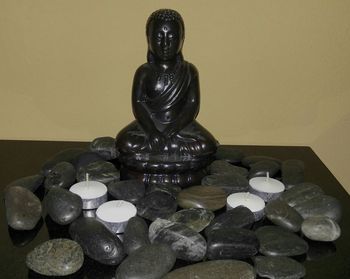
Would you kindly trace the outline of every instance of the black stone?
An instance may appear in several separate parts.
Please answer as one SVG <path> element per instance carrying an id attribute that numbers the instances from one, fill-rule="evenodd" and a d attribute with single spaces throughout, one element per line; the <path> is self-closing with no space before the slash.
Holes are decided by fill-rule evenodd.
<path id="1" fill-rule="evenodd" d="M 256 234 L 258 238 L 260 243 L 260 247 L 259 252 L 264 255 L 269 256 L 296 256 L 301 255 L 306 253 L 308 249 L 308 245 L 306 241 L 305 241 L 295 234 L 279 227 L 275 226 L 265 226 L 257 229 Z"/>
<path id="2" fill-rule="evenodd" d="M 224 160 L 232 164 L 236 164 L 240 163 L 244 156 L 244 153 L 240 150 L 235 147 L 230 146 L 226 145 L 219 145 L 215 154 L 215 158 L 218 160 Z"/>
<path id="3" fill-rule="evenodd" d="M 137 201 L 145 195 L 145 186 L 143 182 L 135 179 L 135 180 L 114 181 L 108 184 L 108 193 L 113 197 L 118 200 L 125 200 L 135 204 Z"/>
<path id="4" fill-rule="evenodd" d="M 89 176 L 89 180 L 94 180 L 106 184 L 113 181 L 118 181 L 120 178 L 120 173 L 112 163 L 105 161 L 97 161 L 89 164 L 85 166 L 80 168 L 77 173 L 77 180 L 80 181 L 85 181 L 86 179 L 86 175 L 88 172 Z"/>
<path id="5" fill-rule="evenodd" d="M 210 174 L 235 174 L 240 175 L 246 177 L 248 176 L 248 171 L 246 168 L 240 167 L 233 165 L 228 162 L 224 160 L 216 160 L 212 162 L 208 168 Z"/>
<path id="6" fill-rule="evenodd" d="M 61 162 L 57 164 L 49 171 L 49 172 L 46 177 L 44 185 L 47 191 L 55 187 L 68 188 L 73 185 L 76 180 L 76 172 L 75 168 L 71 163 L 65 162 Z"/>
<path id="7" fill-rule="evenodd" d="M 20 186 L 27 189 L 32 192 L 34 192 L 42 185 L 44 180 L 44 176 L 40 174 L 38 174 L 36 175 L 28 176 L 20 178 L 14 181 L 7 185 L 6 189 L 13 186 Z"/>
<path id="8" fill-rule="evenodd" d="M 105 161 L 105 159 L 103 157 L 96 153 L 91 151 L 86 151 L 86 152 L 79 154 L 74 161 L 74 167 L 78 170 L 83 167 L 85 167 L 91 163 L 97 162 L 100 161 Z"/>
<path id="9" fill-rule="evenodd" d="M 255 221 L 254 214 L 246 207 L 241 206 L 227 211 L 215 217 L 208 227 L 205 230 L 206 237 L 217 230 L 223 230 L 231 228 L 244 228 L 248 229 L 252 226 Z"/>
<path id="10" fill-rule="evenodd" d="M 318 185 L 311 183 L 301 183 L 296 185 L 290 189 L 282 193 L 280 197 L 283 200 L 293 207 L 317 196 L 323 195 L 323 191 Z"/>
<path id="11" fill-rule="evenodd" d="M 287 190 L 288 189 L 300 183 L 304 183 L 304 173 L 305 165 L 303 161 L 299 160 L 291 159 L 292 160 L 287 160 L 282 162 L 281 171 L 282 177 L 282 181 L 285 185 Z"/>
<path id="12" fill-rule="evenodd" d="M 176 212 L 172 215 L 169 218 L 170 221 L 184 224 L 197 232 L 201 231 L 208 226 L 215 216 L 213 212 L 209 210 L 200 208 L 192 208 L 188 209 L 184 209 Z"/>
<path id="13" fill-rule="evenodd" d="M 279 166 L 282 162 L 282 161 L 276 158 L 267 156 L 257 155 L 251 155 L 243 158 L 241 163 L 242 163 L 243 166 L 248 168 L 249 167 L 253 164 L 254 164 L 260 161 L 264 161 L 266 160 L 273 161 L 279 164 Z"/>
<path id="14" fill-rule="evenodd" d="M 91 142 L 90 146 L 90 150 L 98 154 L 106 160 L 113 160 L 117 158 L 119 154 L 116 147 L 116 140 L 112 137 L 107 136 L 105 137 L 100 137 L 96 138 Z"/>
<path id="15" fill-rule="evenodd" d="M 176 197 L 178 194 L 182 189 L 180 186 L 172 184 L 151 184 L 146 188 L 146 192 L 147 194 L 155 191 L 163 191 L 171 195 L 176 198 Z"/>
<path id="16" fill-rule="evenodd" d="M 147 195 L 140 199 L 136 205 L 137 209 L 137 214 L 142 217 L 149 220 L 153 221 L 158 218 L 166 219 L 176 212 L 177 204 L 175 198 L 171 195 L 161 191 L 155 191 Z"/>
<path id="17" fill-rule="evenodd" d="M 13 245 L 17 247 L 23 247 L 29 244 L 34 239 L 35 239 L 38 233 L 41 229 L 44 223 L 42 218 L 40 218 L 40 219 L 36 225 L 32 230 L 16 230 L 8 226 L 8 234 L 10 238 Z"/>
<path id="18" fill-rule="evenodd" d="M 280 168 L 280 164 L 274 161 L 268 160 L 262 160 L 255 163 L 251 164 L 250 163 L 249 178 L 258 177 L 266 177 L 268 172 L 270 177 L 275 177 L 278 172 L 279 172 Z"/>
<path id="19" fill-rule="evenodd" d="M 125 255 L 124 251 L 123 246 L 119 238 L 110 231 L 100 222 L 93 218 L 77 218 L 74 222 L 70 224 L 69 231 L 71 238 L 80 244 L 85 254 L 95 260 L 103 264 L 112 265 L 116 265 L 120 263 L 123 259 Z"/>
<path id="20" fill-rule="evenodd" d="M 123 241 L 124 247 L 126 254 L 130 255 L 131 254 L 141 247 L 143 247 L 149 244 L 150 244 L 149 238 L 148 235 L 148 227 L 144 219 L 140 217 L 137 216 L 130 218 L 127 225 L 124 231 L 124 237 Z"/>
<path id="21" fill-rule="evenodd" d="M 52 188 L 45 197 L 44 202 L 44 206 L 45 210 L 52 220 L 57 223 L 61 225 L 67 225 L 73 221 L 81 214 L 82 210 L 83 203 L 81 197 L 65 189 L 59 188 Z"/>
<path id="22" fill-rule="evenodd" d="M 259 247 L 259 242 L 254 232 L 246 229 L 238 228 L 222 229 L 216 230 L 209 234 L 207 241 L 207 255 L 208 259 L 212 260 L 225 259 L 244 259 L 249 258 L 253 256 L 258 253 Z"/>
<path id="23" fill-rule="evenodd" d="M 163 278 L 163 276 L 171 270 L 175 263 L 176 259 L 176 255 L 168 245 L 164 244 L 151 244 L 143 247 L 139 249 L 125 259 L 120 265 L 117 269 L 115 279 L 158 279 Z"/>
<path id="24" fill-rule="evenodd" d="M 211 175 L 205 176 L 202 180 L 201 184 L 203 185 L 220 187 L 223 191 L 224 190 L 227 195 L 234 193 L 241 192 L 247 192 L 249 189 L 249 183 L 247 179 L 247 178 L 238 174 L 213 174 L 215 175 Z"/>

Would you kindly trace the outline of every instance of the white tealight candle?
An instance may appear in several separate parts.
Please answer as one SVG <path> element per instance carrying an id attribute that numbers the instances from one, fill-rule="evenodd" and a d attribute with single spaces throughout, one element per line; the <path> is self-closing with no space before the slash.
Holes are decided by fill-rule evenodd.
<path id="1" fill-rule="evenodd" d="M 107 188 L 103 183 L 96 181 L 91 181 L 88 179 L 88 175 L 87 173 L 86 180 L 87 181 L 82 181 L 77 183 L 72 186 L 71 185 L 70 191 L 78 195 L 82 198 L 83 202 L 83 209 L 94 209 L 98 207 L 103 203 L 107 201 Z"/>
<path id="2" fill-rule="evenodd" d="M 265 201 L 267 202 L 278 198 L 285 189 L 285 185 L 281 182 L 275 179 L 269 177 L 269 173 L 268 172 L 266 177 L 256 177 L 249 179 L 250 191 L 253 193 L 259 196 Z"/>
<path id="3" fill-rule="evenodd" d="M 228 196 L 227 199 L 227 209 L 231 209 L 236 207 L 241 206 L 247 207 L 250 211 L 252 211 L 255 217 L 255 221 L 257 221 L 261 219 L 264 215 L 264 213 L 265 203 L 263 199 L 256 195 L 252 194 L 248 192 L 242 192 L 238 193 L 234 193 Z"/>
<path id="4" fill-rule="evenodd" d="M 136 207 L 132 203 L 122 200 L 114 200 L 105 203 L 100 206 L 99 207 L 96 212 L 96 217 L 109 228 L 112 232 L 117 233 L 123 233 L 126 226 L 130 218 L 134 217 L 136 215 L 137 211 Z"/>

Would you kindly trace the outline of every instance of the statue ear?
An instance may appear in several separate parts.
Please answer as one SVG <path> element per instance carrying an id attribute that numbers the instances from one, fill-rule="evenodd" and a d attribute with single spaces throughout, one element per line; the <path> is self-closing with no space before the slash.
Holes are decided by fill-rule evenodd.
<path id="1" fill-rule="evenodd" d="M 154 63 L 155 59 L 154 54 L 149 50 L 148 49 L 147 55 L 147 59 L 148 63 Z"/>

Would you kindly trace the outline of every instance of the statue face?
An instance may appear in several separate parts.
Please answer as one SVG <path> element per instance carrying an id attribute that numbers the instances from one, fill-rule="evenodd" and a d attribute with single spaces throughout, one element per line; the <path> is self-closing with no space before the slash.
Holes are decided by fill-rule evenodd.
<path id="1" fill-rule="evenodd" d="M 173 21 L 165 22 L 160 22 L 154 21 L 149 25 L 148 42 L 150 51 L 159 59 L 165 61 L 174 59 L 179 52 L 181 51 L 183 43 L 183 28 L 177 22 Z"/>

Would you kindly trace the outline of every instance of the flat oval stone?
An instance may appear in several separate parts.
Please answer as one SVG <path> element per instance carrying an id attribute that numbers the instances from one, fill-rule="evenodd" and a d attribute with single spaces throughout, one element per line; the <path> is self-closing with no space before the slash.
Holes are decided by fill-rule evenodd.
<path id="1" fill-rule="evenodd" d="M 293 188 L 289 189 L 281 194 L 280 198 L 286 202 L 291 206 L 293 207 L 317 196 L 323 195 L 323 191 L 318 185 L 311 183 L 302 183 L 295 185 Z"/>
<path id="2" fill-rule="evenodd" d="M 249 258 L 257 254 L 259 249 L 259 242 L 254 232 L 246 229 L 238 228 L 230 228 L 228 229 L 220 229 L 213 232 L 209 234 L 207 241 L 207 255 L 208 259 L 212 260 L 225 259 L 244 259 Z"/>
<path id="3" fill-rule="evenodd" d="M 182 189 L 181 186 L 169 184 L 171 185 L 166 184 L 162 185 L 163 184 L 150 184 L 146 189 L 146 193 L 148 194 L 152 192 L 158 191 L 162 191 L 167 193 L 171 195 L 175 198 L 176 198 L 178 194 Z"/>
<path id="4" fill-rule="evenodd" d="M 137 214 L 142 217 L 149 220 L 153 221 L 158 218 L 163 218 L 165 219 L 169 217 L 174 213 L 175 213 L 177 208 L 177 204 L 175 198 L 171 195 L 164 192 L 159 191 L 155 191 L 147 195 L 140 199 L 136 205 L 137 209 Z"/>
<path id="5" fill-rule="evenodd" d="M 275 279 L 275 278 L 298 279 L 304 277 L 306 273 L 304 266 L 295 260 L 287 257 L 283 257 L 275 256 L 274 257 L 268 256 L 258 256 L 254 258 L 255 266 L 257 274 L 261 277 Z"/>
<path id="6" fill-rule="evenodd" d="M 78 155 L 73 162 L 74 163 L 74 167 L 78 170 L 81 168 L 86 166 L 92 163 L 100 161 L 105 161 L 105 159 L 98 154 L 94 152 L 90 151 L 86 151 Z"/>
<path id="7" fill-rule="evenodd" d="M 281 200 L 273 200 L 268 203 L 264 209 L 266 217 L 273 223 L 276 225 L 293 232 L 297 232 L 300 230 L 303 219 L 301 215 L 293 208 L 291 207 L 285 202 Z"/>
<path id="8" fill-rule="evenodd" d="M 341 234 L 341 230 L 338 224 L 333 220 L 329 218 L 325 217 L 312 217 L 305 219 L 303 223 L 302 224 L 301 229 L 304 235 L 308 238 L 315 241 L 334 241 L 339 238 Z"/>
<path id="9" fill-rule="evenodd" d="M 229 195 L 233 193 L 244 192 L 248 192 L 249 190 L 249 182 L 246 177 L 240 176 L 242 175 L 232 174 L 213 174 L 215 175 L 210 175 L 206 176 L 202 179 L 201 184 L 207 186 L 214 186 L 219 188 L 225 191 L 226 194 Z"/>
<path id="10" fill-rule="evenodd" d="M 260 247 L 259 252 L 264 255 L 269 256 L 294 256 L 301 255 L 306 253 L 308 249 L 308 244 L 302 239 L 298 236 L 293 233 L 279 227 L 275 226 L 264 226 L 256 229 L 256 234 L 258 238 L 260 243 Z"/>
<path id="11" fill-rule="evenodd" d="M 93 218 L 79 218 L 74 221 L 70 224 L 69 231 L 71 238 L 80 244 L 85 254 L 91 258 L 103 264 L 112 265 L 116 265 L 120 263 L 123 259 L 125 255 L 123 247 L 121 242 L 117 236 L 110 231 L 100 222 Z"/>
<path id="12" fill-rule="evenodd" d="M 265 160 L 273 161 L 279 164 L 279 166 L 282 162 L 281 160 L 273 157 L 260 155 L 249 155 L 251 156 L 247 156 L 242 159 L 242 165 L 245 167 L 250 167 L 251 165 L 256 163 L 260 161 L 267 161 Z"/>
<path id="13" fill-rule="evenodd" d="M 150 244 L 152 245 L 147 245 L 137 250 L 131 255 L 124 260 L 116 270 L 116 279 L 160 279 L 167 273 L 171 270 L 175 263 L 176 259 L 176 255 L 168 245 L 164 244 Z"/>
<path id="14" fill-rule="evenodd" d="M 170 221 L 175 222 L 181 223 L 192 229 L 197 232 L 201 231 L 208 226 L 210 222 L 214 219 L 215 215 L 212 211 L 200 208 L 191 208 L 189 209 L 184 209 L 177 212 L 170 216 L 169 219 Z"/>
<path id="15" fill-rule="evenodd" d="M 188 261 L 199 261 L 203 259 L 206 253 L 207 244 L 203 236 L 183 224 L 179 223 L 172 222 L 168 220 L 161 219 L 157 219 L 149 226 L 149 238 L 152 243 L 161 243 L 168 244 L 176 254 L 176 258 Z"/>
<path id="16" fill-rule="evenodd" d="M 280 168 L 280 164 L 274 161 L 268 160 L 262 160 L 255 163 L 251 164 L 250 163 L 249 178 L 258 177 L 263 177 L 267 176 L 267 172 L 270 175 L 268 176 L 273 177 L 279 172 Z"/>
<path id="17" fill-rule="evenodd" d="M 215 157 L 218 160 L 224 160 L 232 164 L 239 163 L 240 163 L 243 157 L 244 157 L 244 153 L 240 150 L 235 147 L 226 145 L 219 145 L 216 152 Z"/>
<path id="18" fill-rule="evenodd" d="M 55 187 L 66 188 L 68 188 L 74 184 L 76 180 L 76 172 L 75 168 L 71 163 L 67 162 L 61 162 L 57 164 L 49 171 L 49 172 L 46 177 L 44 185 L 47 191 Z"/>
<path id="19" fill-rule="evenodd" d="M 66 225 L 70 223 L 76 219 L 81 214 L 82 210 L 83 203 L 81 197 L 65 189 L 59 188 L 54 188 L 49 191 L 44 200 L 44 207 L 46 211 L 53 221 L 61 225 Z"/>
<path id="20" fill-rule="evenodd" d="M 10 186 L 5 192 L 5 204 L 7 224 L 12 228 L 16 230 L 29 230 L 33 229 L 41 218 L 42 208 L 40 200 L 29 190 L 25 188 L 18 186 Z"/>
<path id="21" fill-rule="evenodd" d="M 120 178 L 120 173 L 112 163 L 105 161 L 97 161 L 89 164 L 85 166 L 80 168 L 77 173 L 77 180 L 80 181 L 85 181 L 86 179 L 86 175 L 88 172 L 89 176 L 89 180 L 99 181 L 100 182 L 106 184 L 113 181 L 118 181 Z"/>
<path id="22" fill-rule="evenodd" d="M 203 279 L 211 279 L 215 278 L 220 279 L 255 279 L 255 272 L 252 266 L 245 262 L 234 260 L 217 260 L 215 261 L 208 261 L 186 266 L 175 270 L 167 274 L 163 279 L 190 279 L 194 278 Z"/>
<path id="23" fill-rule="evenodd" d="M 84 257 L 83 250 L 77 242 L 67 239 L 53 239 L 43 243 L 36 247 L 27 255 L 26 260 L 27 267 L 32 270 L 40 274 L 48 276 L 64 276 L 69 275 L 74 273 L 80 269 L 84 261 Z"/>
<path id="24" fill-rule="evenodd" d="M 292 159 L 290 160 L 283 161 L 281 167 L 282 181 L 285 185 L 287 190 L 288 189 L 289 189 L 300 183 L 304 183 L 304 173 L 305 165 L 303 161 L 299 160 Z"/>
<path id="25" fill-rule="evenodd" d="M 248 171 L 246 168 L 235 166 L 224 160 L 216 160 L 212 162 L 209 167 L 209 173 L 212 174 L 233 174 L 240 175 L 246 177 L 247 177 L 248 173 Z"/>
<path id="26" fill-rule="evenodd" d="M 108 193 L 116 199 L 119 200 L 125 200 L 135 204 L 141 198 L 145 195 L 145 186 L 143 182 L 135 179 L 133 180 L 114 181 L 108 184 Z"/>
<path id="27" fill-rule="evenodd" d="M 44 176 L 40 174 L 36 174 L 38 175 L 33 175 L 20 178 L 14 181 L 7 185 L 5 189 L 7 189 L 10 187 L 16 186 L 20 186 L 27 189 L 32 192 L 35 192 L 42 184 L 44 180 Z"/>
<path id="28" fill-rule="evenodd" d="M 124 238 L 123 243 L 125 251 L 128 255 L 129 255 L 141 247 L 148 245 L 150 242 L 148 235 L 148 227 L 144 219 L 140 217 L 137 216 L 130 218 L 127 225 L 124 231 Z"/>
<path id="29" fill-rule="evenodd" d="M 338 222 L 341 218 L 342 213 L 341 206 L 340 202 L 335 198 L 331 196 L 323 195 L 319 195 L 321 196 L 316 196 L 304 202 L 294 206 L 294 209 L 297 210 L 304 219 L 311 217 L 328 217 Z"/>
<path id="30" fill-rule="evenodd" d="M 91 142 L 90 146 L 90 150 L 98 154 L 106 160 L 113 160 L 117 158 L 119 154 L 116 147 L 116 142 L 115 138 L 107 136 L 103 137 L 100 137 L 96 138 Z"/>
<path id="31" fill-rule="evenodd" d="M 194 186 L 184 189 L 179 193 L 177 197 L 177 201 L 180 207 L 185 208 L 202 208 L 214 211 L 219 209 L 225 206 L 226 202 L 226 193 L 221 189 L 217 187 L 213 186 Z"/>
<path id="32" fill-rule="evenodd" d="M 252 226 L 255 221 L 254 215 L 248 208 L 241 206 L 232 209 L 227 211 L 215 217 L 208 227 L 205 230 L 205 235 L 208 236 L 213 232 L 217 230 L 233 228 L 244 228 L 248 229 Z"/>

